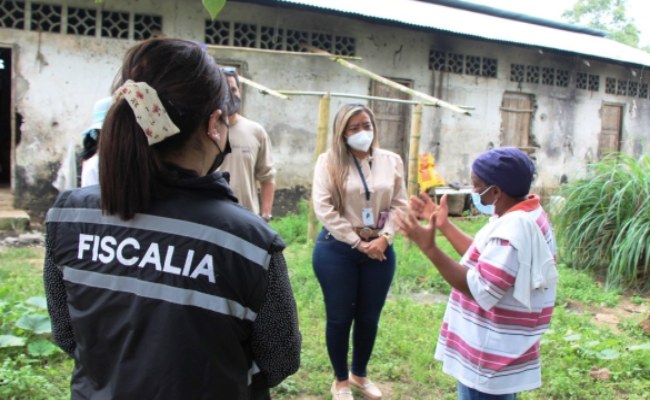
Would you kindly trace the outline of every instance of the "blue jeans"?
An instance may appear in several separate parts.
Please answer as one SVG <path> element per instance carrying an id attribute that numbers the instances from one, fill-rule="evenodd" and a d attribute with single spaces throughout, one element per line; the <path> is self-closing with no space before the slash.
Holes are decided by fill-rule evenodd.
<path id="1" fill-rule="evenodd" d="M 495 395 L 483 393 L 477 390 L 468 387 L 459 382 L 457 383 L 458 393 L 458 399 L 461 400 L 516 400 L 516 393 L 510 394 Z"/>
<path id="2" fill-rule="evenodd" d="M 352 361 L 351 370 L 353 374 L 363 377 L 367 376 L 367 367 L 373 348 L 378 328 L 379 318 L 391 284 L 395 270 L 395 255 L 392 245 L 388 247 L 385 253 L 387 259 L 383 261 L 374 260 L 347 244 L 336 240 L 324 228 L 318 236 L 313 253 L 313 268 L 322 290 L 325 304 L 327 321 L 326 328 L 326 342 L 328 353 L 337 380 L 348 380 L 348 354 L 351 328 L 354 321 L 354 330 L 352 336 Z"/>

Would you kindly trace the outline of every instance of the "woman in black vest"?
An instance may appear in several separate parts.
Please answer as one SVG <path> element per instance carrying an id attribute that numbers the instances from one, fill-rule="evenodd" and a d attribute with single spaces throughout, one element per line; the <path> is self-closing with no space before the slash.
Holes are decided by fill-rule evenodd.
<path id="1" fill-rule="evenodd" d="M 284 259 L 282 239 L 258 217 L 237 204 L 223 173 L 213 173 L 229 151 L 227 122 L 228 87 L 222 73 L 206 50 L 194 42 L 165 38 L 144 41 L 129 49 L 113 86 L 113 103 L 107 114 L 100 139 L 100 185 L 62 193 L 47 214 L 47 248 L 44 277 L 55 342 L 76 361 L 71 383 L 71 398 L 142 399 L 235 399 L 270 398 L 268 389 L 298 370 L 301 340 L 295 304 Z"/>

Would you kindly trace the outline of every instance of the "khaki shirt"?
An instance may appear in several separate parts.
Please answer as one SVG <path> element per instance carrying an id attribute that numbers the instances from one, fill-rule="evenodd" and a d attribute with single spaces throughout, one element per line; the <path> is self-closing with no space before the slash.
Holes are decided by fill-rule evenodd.
<path id="1" fill-rule="evenodd" d="M 260 212 L 260 206 L 257 186 L 257 182 L 273 181 L 276 173 L 271 154 L 271 142 L 268 134 L 261 125 L 240 115 L 236 123 L 229 127 L 229 140 L 232 152 L 226 156 L 223 163 L 217 170 L 230 172 L 230 185 L 235 195 L 243 206 L 257 214 Z"/>
<path id="2" fill-rule="evenodd" d="M 393 217 L 396 211 L 407 212 L 408 202 L 404 176 L 404 168 L 402 160 L 398 155 L 387 150 L 375 148 L 371 157 L 359 161 L 364 176 L 370 193 L 370 202 L 366 202 L 365 189 L 354 161 L 350 159 L 347 179 L 345 185 L 345 212 L 342 214 L 334 208 L 332 201 L 332 184 L 328 172 L 328 152 L 321 154 L 316 163 L 312 188 L 312 198 L 315 214 L 324 227 L 338 240 L 354 246 L 358 245 L 360 238 L 354 228 L 363 227 L 362 209 L 371 206 L 375 225 L 381 211 L 389 211 L 389 216 L 384 227 L 380 230 L 380 234 L 389 233 L 392 237 L 395 232 Z"/>

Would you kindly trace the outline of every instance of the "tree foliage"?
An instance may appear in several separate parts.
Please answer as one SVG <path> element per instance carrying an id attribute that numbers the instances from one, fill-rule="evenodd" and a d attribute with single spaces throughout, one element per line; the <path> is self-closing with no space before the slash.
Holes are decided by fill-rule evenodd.
<path id="1" fill-rule="evenodd" d="M 203 6 L 210 16 L 212 20 L 215 20 L 220 11 L 222 10 L 226 3 L 226 0 L 200 0 Z M 95 3 L 99 4 L 104 2 L 106 0 L 95 0 Z"/>
<path id="2" fill-rule="evenodd" d="M 633 20 L 626 15 L 626 4 L 627 0 L 577 0 L 572 8 L 561 15 L 570 23 L 578 25 L 586 26 L 607 32 L 607 36 L 614 40 L 633 47 L 639 47 L 639 39 L 640 31 L 635 24 Z"/>
<path id="3" fill-rule="evenodd" d="M 202 3 L 204 7 L 208 12 L 209 13 L 212 20 L 215 20 L 220 11 L 222 10 L 226 3 L 226 0 L 202 0 Z"/>

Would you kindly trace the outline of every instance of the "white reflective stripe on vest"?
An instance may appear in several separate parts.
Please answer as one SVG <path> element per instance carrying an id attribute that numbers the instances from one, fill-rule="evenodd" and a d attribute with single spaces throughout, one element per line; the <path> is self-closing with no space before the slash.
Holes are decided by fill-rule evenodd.
<path id="1" fill-rule="evenodd" d="M 159 300 L 186 306 L 193 306 L 244 320 L 254 321 L 258 315 L 253 311 L 232 300 L 193 290 L 180 288 L 158 283 L 148 282 L 132 277 L 117 276 L 72 268 L 63 266 L 63 276 L 64 280 L 74 283 L 107 290 L 130 293 L 143 297 Z"/>
<path id="2" fill-rule="evenodd" d="M 116 216 L 103 215 L 101 210 L 97 209 L 73 208 L 52 208 L 47 212 L 46 222 L 74 223 L 90 223 L 153 231 L 188 237 L 209 242 L 236 253 L 266 269 L 269 267 L 271 256 L 266 249 L 261 248 L 256 245 L 228 232 L 205 225 L 192 222 L 146 214 L 136 214 L 133 219 L 125 221 Z"/>

